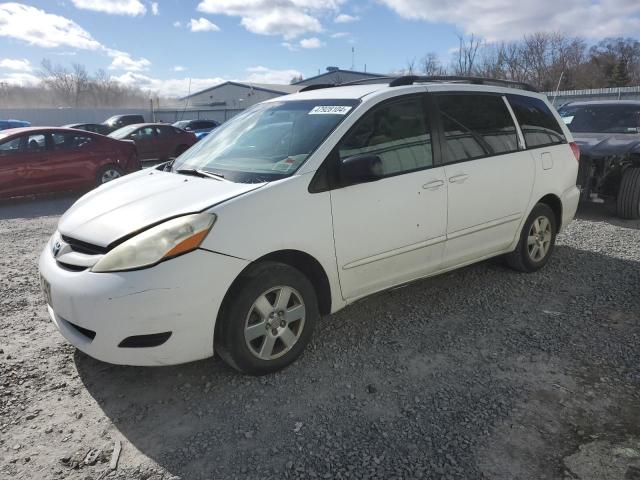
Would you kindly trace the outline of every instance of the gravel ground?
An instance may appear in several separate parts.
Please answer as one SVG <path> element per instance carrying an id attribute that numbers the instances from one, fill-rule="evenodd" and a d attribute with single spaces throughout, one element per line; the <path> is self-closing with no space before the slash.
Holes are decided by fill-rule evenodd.
<path id="1" fill-rule="evenodd" d="M 366 299 L 322 321 L 310 348 L 300 360 L 283 372 L 260 378 L 242 377 L 215 358 L 176 367 L 142 368 L 113 366 L 93 360 L 66 344 L 47 318 L 38 283 L 36 258 L 70 198 L 0 206 L 0 471 L 1 479 L 184 479 L 281 478 L 578 479 L 640 480 L 640 222 L 623 222 L 612 217 L 604 207 L 588 206 L 560 237 L 553 259 L 542 271 L 530 275 L 513 272 L 496 261 L 485 262 Z M 114 445 L 122 445 L 120 456 L 113 454 Z M 109 469 L 116 456 L 119 460 L 116 470 Z"/>

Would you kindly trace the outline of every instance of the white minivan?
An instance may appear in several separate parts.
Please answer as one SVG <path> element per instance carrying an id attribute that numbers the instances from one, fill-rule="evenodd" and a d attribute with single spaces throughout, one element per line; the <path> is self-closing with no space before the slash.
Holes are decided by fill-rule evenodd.
<path id="1" fill-rule="evenodd" d="M 168 365 L 219 355 L 234 368 L 250 374 L 265 374 L 287 366 L 303 352 L 321 315 L 328 315 L 367 295 L 503 254 L 508 264 L 521 271 L 532 272 L 544 266 L 553 250 L 556 234 L 572 220 L 580 197 L 576 182 L 579 153 L 567 128 L 542 94 L 499 81 L 399 77 L 390 82 L 316 88 L 257 104 L 231 119 L 171 163 L 138 172 L 103 185 L 82 197 L 64 214 L 38 262 L 50 317 L 67 340 L 90 356 L 111 363 L 134 365 Z"/>

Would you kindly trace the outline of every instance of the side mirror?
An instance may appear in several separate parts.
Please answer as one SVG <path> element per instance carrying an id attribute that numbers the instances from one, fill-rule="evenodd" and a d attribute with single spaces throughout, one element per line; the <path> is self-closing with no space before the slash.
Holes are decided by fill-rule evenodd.
<path id="1" fill-rule="evenodd" d="M 364 154 L 348 157 L 342 160 L 340 166 L 340 179 L 344 185 L 351 185 L 376 181 L 383 178 L 383 174 L 382 161 L 378 155 Z"/>

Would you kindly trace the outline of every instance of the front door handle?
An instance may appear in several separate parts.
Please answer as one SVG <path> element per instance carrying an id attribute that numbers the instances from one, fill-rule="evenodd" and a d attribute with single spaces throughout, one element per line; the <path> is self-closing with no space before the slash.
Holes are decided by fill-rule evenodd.
<path id="1" fill-rule="evenodd" d="M 449 182 L 452 183 L 462 183 L 468 179 L 469 175 L 467 174 L 460 174 L 449 178 Z"/>
<path id="2" fill-rule="evenodd" d="M 425 189 L 436 189 L 441 187 L 445 184 L 443 180 L 434 180 L 423 185 L 422 188 Z"/>

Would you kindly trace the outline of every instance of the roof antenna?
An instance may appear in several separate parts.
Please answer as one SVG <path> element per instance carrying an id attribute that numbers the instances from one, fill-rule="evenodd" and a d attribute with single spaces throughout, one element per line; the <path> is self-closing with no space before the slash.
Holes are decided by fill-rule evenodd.
<path id="1" fill-rule="evenodd" d="M 563 76 L 564 72 L 563 70 L 560 75 L 557 86 L 555 90 L 552 102 L 552 106 L 556 107 L 555 106 L 555 104 L 558 93 Z"/>
<path id="2" fill-rule="evenodd" d="M 186 98 L 185 99 L 185 103 L 180 120 L 183 120 L 185 113 L 189 103 L 190 98 L 191 86 L 191 76 L 189 79 L 188 89 L 188 93 Z"/>
<path id="3" fill-rule="evenodd" d="M 355 67 L 355 48 L 356 47 L 352 46 L 352 57 L 351 70 L 354 71 Z"/>

